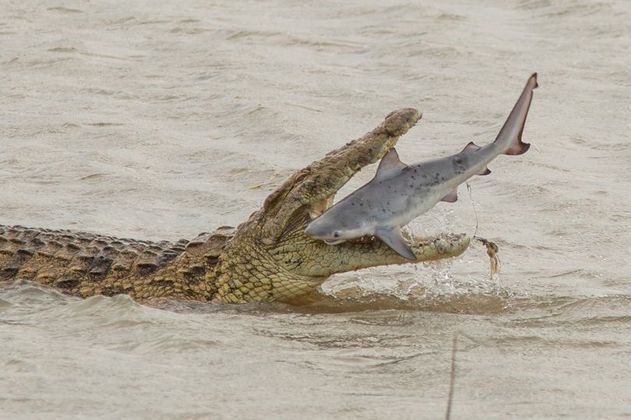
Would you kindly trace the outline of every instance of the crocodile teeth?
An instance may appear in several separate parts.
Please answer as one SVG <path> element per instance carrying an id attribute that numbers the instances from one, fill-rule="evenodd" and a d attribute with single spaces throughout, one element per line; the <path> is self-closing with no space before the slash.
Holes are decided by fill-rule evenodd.
<path id="1" fill-rule="evenodd" d="M 332 196 L 314 203 L 311 206 L 309 212 L 311 219 L 314 219 L 318 217 L 333 204 L 334 196 L 333 194 Z"/>

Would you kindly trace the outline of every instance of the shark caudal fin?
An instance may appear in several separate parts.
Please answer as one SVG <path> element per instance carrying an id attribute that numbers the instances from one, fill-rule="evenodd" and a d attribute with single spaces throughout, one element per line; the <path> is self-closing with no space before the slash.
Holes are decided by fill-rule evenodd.
<path id="1" fill-rule="evenodd" d="M 530 144 L 522 142 L 522 134 L 532 99 L 533 95 L 533 90 L 538 87 L 537 78 L 537 73 L 533 73 L 530 77 L 518 100 L 499 133 L 494 143 L 500 144 L 505 147 L 503 154 L 510 155 L 519 155 L 528 151 Z"/>

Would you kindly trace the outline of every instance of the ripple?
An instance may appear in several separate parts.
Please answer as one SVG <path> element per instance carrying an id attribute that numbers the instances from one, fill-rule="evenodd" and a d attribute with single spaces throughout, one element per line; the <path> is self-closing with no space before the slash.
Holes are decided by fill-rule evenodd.
<path id="1" fill-rule="evenodd" d="M 628 411 L 619 396 L 627 394 L 631 315 L 628 254 L 629 177 L 628 104 L 630 80 L 628 47 L 630 3 L 622 1 L 593 2 L 582 0 L 495 2 L 349 2 L 310 3 L 275 1 L 90 2 L 56 2 L 2 2 L 3 119 L 0 153 L 0 215 L 5 223 L 78 228 L 128 236 L 178 239 L 221 225 L 242 223 L 280 182 L 296 170 L 374 127 L 393 109 L 411 105 L 425 112 L 423 120 L 396 146 L 407 161 L 421 161 L 459 150 L 472 138 L 482 144 L 492 141 L 527 76 L 535 69 L 542 76 L 524 135 L 534 148 L 520 158 L 499 157 L 492 165 L 493 176 L 473 179 L 476 216 L 467 202 L 439 206 L 414 225 L 424 231 L 450 231 L 461 225 L 472 229 L 477 218 L 480 234 L 499 243 L 502 262 L 501 283 L 488 280 L 488 260 L 479 246 L 449 262 L 371 270 L 337 276 L 325 283 L 323 301 L 300 307 L 277 304 L 226 305 L 163 301 L 144 307 L 123 296 L 76 299 L 24 281 L 0 287 L 0 335 L 3 375 L 2 413 L 5 418 L 50 417 L 209 418 L 293 418 L 434 418 L 443 416 L 449 384 L 453 336 L 458 335 L 454 411 L 460 413 L 493 413 L 497 418 L 623 417 Z M 369 181 L 375 168 L 366 168 L 347 188 Z"/>
<path id="2" fill-rule="evenodd" d="M 83 11 L 79 9 L 72 8 L 68 8 L 59 6 L 60 7 L 50 7 L 46 9 L 49 11 L 57 12 L 65 14 L 74 14 L 83 13 Z"/>

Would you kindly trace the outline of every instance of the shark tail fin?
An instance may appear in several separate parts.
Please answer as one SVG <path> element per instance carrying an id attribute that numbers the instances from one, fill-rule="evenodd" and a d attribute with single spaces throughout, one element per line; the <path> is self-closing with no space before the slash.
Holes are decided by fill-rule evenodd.
<path id="1" fill-rule="evenodd" d="M 526 153 L 529 149 L 531 144 L 522 142 L 520 138 L 517 142 L 504 152 L 504 154 L 509 155 L 520 155 Z"/>
<path id="2" fill-rule="evenodd" d="M 525 153 L 530 149 L 530 144 L 522 142 L 522 134 L 532 99 L 533 95 L 533 90 L 538 87 L 537 78 L 537 73 L 533 73 L 528 80 L 518 100 L 497 137 L 495 143 L 505 144 L 507 147 L 503 153 L 507 155 L 520 155 Z"/>

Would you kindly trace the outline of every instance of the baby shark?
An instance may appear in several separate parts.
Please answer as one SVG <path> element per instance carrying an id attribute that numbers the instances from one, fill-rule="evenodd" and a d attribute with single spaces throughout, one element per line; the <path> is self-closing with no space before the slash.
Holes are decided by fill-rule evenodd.
<path id="1" fill-rule="evenodd" d="M 457 201 L 457 187 L 475 175 L 487 175 L 491 172 L 486 166 L 499 155 L 520 155 L 528 151 L 530 145 L 522 142 L 522 134 L 533 96 L 533 90 L 538 87 L 536 72 L 528 80 L 525 87 L 494 142 L 481 147 L 471 142 L 459 153 L 443 158 L 411 165 L 407 165 L 401 162 L 395 149 L 390 149 L 381 161 L 376 174 L 371 181 L 331 207 L 307 226 L 305 233 L 310 236 L 334 244 L 369 235 L 376 236 L 403 257 L 414 261 L 416 257 L 401 234 L 401 228 L 415 218 L 431 209 L 440 201 L 453 202 Z"/>

